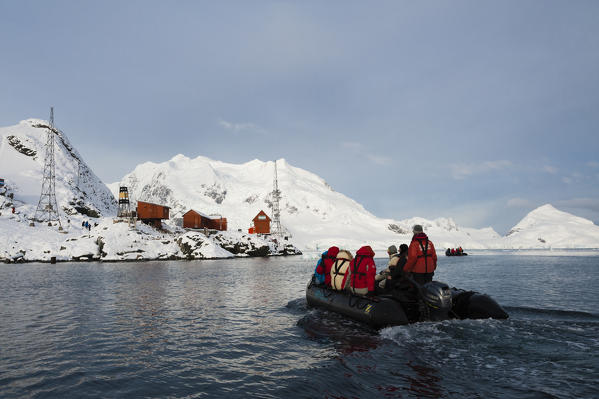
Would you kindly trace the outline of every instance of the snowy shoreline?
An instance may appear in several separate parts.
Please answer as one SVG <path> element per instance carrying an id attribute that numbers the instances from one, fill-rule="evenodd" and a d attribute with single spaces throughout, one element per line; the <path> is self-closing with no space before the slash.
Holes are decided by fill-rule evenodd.
<path id="1" fill-rule="evenodd" d="M 191 259 L 175 257 L 171 258 L 151 258 L 129 259 L 98 259 L 94 258 L 90 259 L 64 259 L 52 261 L 50 260 L 19 260 L 13 261 L 6 259 L 0 258 L 0 264 L 35 264 L 33 263 L 46 264 L 73 263 L 129 263 L 152 262 L 156 261 L 160 262 L 167 261 L 179 261 L 183 262 L 202 261 L 210 261 L 227 259 L 234 260 L 238 259 L 255 258 L 285 257 L 290 256 L 301 256 L 304 254 L 300 253 L 290 254 L 275 254 L 264 256 L 241 256 L 225 257 L 205 258 Z"/>
<path id="2" fill-rule="evenodd" d="M 302 260 L 316 260 L 320 258 L 321 252 L 305 251 L 292 254 L 273 254 L 265 256 L 259 256 L 239 255 L 231 257 L 221 257 L 190 259 L 183 257 L 157 258 L 123 259 L 99 259 L 95 258 L 89 259 L 58 259 L 53 263 L 74 263 L 78 262 L 85 263 L 132 263 L 162 261 L 177 261 L 188 262 L 201 260 L 206 261 L 228 259 L 244 259 L 249 257 L 256 258 L 261 257 L 265 258 L 276 257 L 299 256 Z M 487 256 L 491 255 L 496 256 L 568 256 L 572 257 L 581 256 L 599 256 L 599 249 L 595 248 L 555 248 L 553 249 L 505 249 L 501 250 L 493 249 L 470 250 L 469 255 L 472 256 L 482 255 Z M 9 264 L 30 264 L 35 263 L 52 264 L 52 260 L 26 260 L 10 261 L 6 259 L 0 258 L 0 263 Z M 445 258 L 444 251 L 437 251 L 438 257 Z M 380 256 L 375 256 L 375 259 L 387 259 L 386 257 Z"/>
<path id="3" fill-rule="evenodd" d="M 134 261 L 219 259 L 246 257 L 298 255 L 302 252 L 288 241 L 277 242 L 273 237 L 250 235 L 239 232 L 187 231 L 165 223 L 165 231 L 159 231 L 150 226 L 137 222 L 132 225 L 107 217 L 94 220 L 94 227 L 87 229 L 81 226 L 83 217 L 74 216 L 61 233 L 56 226 L 40 224 L 30 227 L 27 219 L 14 215 L 0 215 L 0 231 L 11 233 L 0 235 L 0 262 L 11 263 L 39 262 L 48 263 L 54 258 L 56 262 L 125 262 Z"/>

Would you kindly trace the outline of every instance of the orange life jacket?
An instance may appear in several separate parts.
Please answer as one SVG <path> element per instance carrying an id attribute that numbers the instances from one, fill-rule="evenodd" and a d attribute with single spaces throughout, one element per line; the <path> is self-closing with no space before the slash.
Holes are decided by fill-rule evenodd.
<path id="1" fill-rule="evenodd" d="M 437 255 L 433 244 L 424 233 L 415 234 L 408 249 L 408 259 L 403 271 L 415 273 L 431 273 L 435 271 L 437 263 Z"/>

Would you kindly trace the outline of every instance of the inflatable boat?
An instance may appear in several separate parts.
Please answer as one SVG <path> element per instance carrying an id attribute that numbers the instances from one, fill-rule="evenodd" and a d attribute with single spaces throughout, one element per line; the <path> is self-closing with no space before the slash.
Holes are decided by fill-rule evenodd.
<path id="1" fill-rule="evenodd" d="M 379 295 L 371 297 L 358 296 L 344 291 L 336 291 L 328 287 L 316 284 L 311 279 L 306 289 L 306 298 L 309 306 L 326 309 L 343 315 L 358 321 L 366 323 L 375 328 L 408 324 L 420 321 L 438 321 L 452 319 L 507 319 L 509 316 L 501 306 L 489 296 L 472 291 L 467 291 L 455 288 L 451 288 L 443 282 L 433 281 L 420 286 L 415 283 L 412 291 L 395 291 L 391 294 Z"/>
<path id="2" fill-rule="evenodd" d="M 464 252 L 458 253 L 459 252 L 451 253 L 450 251 L 446 251 L 445 254 L 447 256 L 466 256 L 469 254 Z"/>

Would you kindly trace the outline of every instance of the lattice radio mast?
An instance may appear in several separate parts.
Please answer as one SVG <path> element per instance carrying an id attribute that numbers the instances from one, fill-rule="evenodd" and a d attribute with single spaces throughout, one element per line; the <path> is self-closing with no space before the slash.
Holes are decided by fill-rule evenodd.
<path id="1" fill-rule="evenodd" d="M 272 221 L 271 234 L 277 236 L 282 236 L 283 234 L 280 219 L 280 211 L 279 202 L 281 198 L 281 192 L 278 187 L 277 164 L 275 159 L 274 164 L 274 176 L 272 196 L 273 212 L 273 217 Z"/>
<path id="2" fill-rule="evenodd" d="M 39 222 L 47 222 L 50 227 L 52 221 L 58 221 L 60 231 L 62 227 L 59 217 L 55 191 L 55 169 L 54 146 L 54 137 L 56 133 L 54 126 L 54 119 L 53 106 L 50 109 L 50 119 L 46 137 L 44 167 L 41 194 L 35 214 L 34 219 Z"/>

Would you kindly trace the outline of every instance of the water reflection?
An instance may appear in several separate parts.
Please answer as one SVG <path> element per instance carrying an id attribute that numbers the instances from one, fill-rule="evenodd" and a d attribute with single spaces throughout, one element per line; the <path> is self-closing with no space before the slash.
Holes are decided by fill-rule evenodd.
<path id="1" fill-rule="evenodd" d="M 365 325 L 345 318 L 335 313 L 318 309 L 312 309 L 308 314 L 300 319 L 297 324 L 303 329 L 308 337 L 315 340 L 320 341 L 332 342 L 335 348 L 340 355 L 346 355 L 356 352 L 366 352 L 377 347 L 380 343 L 380 339 L 376 330 L 372 329 Z"/>
<path id="2" fill-rule="evenodd" d="M 407 376 L 406 379 L 410 382 L 409 391 L 415 393 L 418 397 L 439 398 L 443 395 L 439 383 L 441 379 L 439 376 L 439 372 L 437 369 L 420 364 L 416 364 L 414 361 L 410 361 L 405 364 L 414 371 L 416 375 L 415 377 Z"/>

